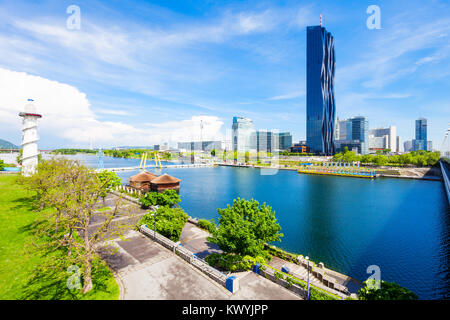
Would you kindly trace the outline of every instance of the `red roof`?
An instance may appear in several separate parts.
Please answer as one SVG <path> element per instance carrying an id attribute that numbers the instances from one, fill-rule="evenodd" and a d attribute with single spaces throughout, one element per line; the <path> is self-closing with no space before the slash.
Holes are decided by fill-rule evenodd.
<path id="1" fill-rule="evenodd" d="M 181 180 L 177 178 L 171 176 L 167 174 L 162 174 L 164 175 L 159 176 L 151 181 L 152 184 L 168 184 L 179 183 Z"/>
<path id="2" fill-rule="evenodd" d="M 144 171 L 140 173 L 131 177 L 130 176 L 130 181 L 141 181 L 139 182 L 151 181 L 157 177 L 156 175 L 152 174 L 153 173 L 146 171 Z"/>

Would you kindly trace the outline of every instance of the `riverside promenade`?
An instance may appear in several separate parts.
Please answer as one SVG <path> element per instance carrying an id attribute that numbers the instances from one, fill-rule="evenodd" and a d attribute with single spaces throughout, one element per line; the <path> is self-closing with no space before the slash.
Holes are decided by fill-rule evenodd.
<path id="1" fill-rule="evenodd" d="M 120 299 L 129 300 L 143 300 L 147 299 L 154 300 L 299 300 L 301 297 L 263 277 L 259 276 L 251 271 L 232 274 L 239 279 L 239 291 L 232 293 L 176 254 L 159 243 L 154 241 L 138 231 L 130 230 L 123 239 L 113 239 L 98 248 L 98 252 L 114 273 L 120 288 Z M 127 207 L 127 214 L 133 214 L 134 219 L 142 215 L 144 210 L 140 209 L 134 202 Z M 107 205 L 112 206 L 114 201 L 119 197 L 110 193 L 105 201 Z M 183 229 L 185 235 L 191 235 L 190 242 L 204 235 L 196 230 L 196 236 Z"/>

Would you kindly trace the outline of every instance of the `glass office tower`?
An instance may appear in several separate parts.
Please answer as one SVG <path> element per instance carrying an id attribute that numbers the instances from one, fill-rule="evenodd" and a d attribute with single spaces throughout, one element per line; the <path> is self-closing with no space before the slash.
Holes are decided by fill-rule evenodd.
<path id="1" fill-rule="evenodd" d="M 232 137 L 233 151 L 244 152 L 249 151 L 252 147 L 252 142 L 251 138 L 254 131 L 253 123 L 250 119 L 242 117 L 233 117 L 232 132 Z"/>
<path id="2" fill-rule="evenodd" d="M 335 65 L 334 37 L 321 26 L 309 26 L 307 29 L 307 115 L 306 120 L 307 134 L 307 145 L 311 152 L 323 155 L 333 155 L 335 152 L 334 137 L 335 106 L 334 87 Z"/>
<path id="3" fill-rule="evenodd" d="M 414 151 L 423 150 L 427 150 L 427 120 L 424 118 L 420 118 L 415 121 L 415 134 L 414 147 L 413 145 Z"/>

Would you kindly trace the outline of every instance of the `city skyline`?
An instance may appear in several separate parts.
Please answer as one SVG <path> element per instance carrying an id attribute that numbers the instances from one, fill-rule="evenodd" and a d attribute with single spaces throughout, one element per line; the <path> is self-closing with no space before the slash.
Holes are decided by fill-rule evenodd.
<path id="1" fill-rule="evenodd" d="M 292 132 L 293 141 L 305 140 L 306 86 L 306 25 L 319 25 L 319 14 L 323 15 L 324 24 L 335 37 L 337 62 L 335 92 L 338 118 L 347 118 L 362 115 L 369 119 L 371 128 L 396 126 L 398 135 L 405 141 L 414 138 L 414 121 L 421 116 L 428 119 L 428 137 L 439 150 L 447 127 L 449 112 L 449 46 L 450 18 L 439 14 L 450 8 L 446 2 L 436 0 L 431 7 L 418 1 L 380 1 L 381 15 L 381 30 L 367 29 L 367 5 L 355 1 L 344 4 L 337 4 L 329 1 L 319 5 L 306 2 L 259 2 L 216 4 L 147 4 L 136 1 L 129 7 L 91 1 L 78 3 L 81 10 L 81 30 L 67 30 L 66 4 L 46 0 L 37 7 L 34 3 L 5 1 L 0 10 L 1 21 L 0 28 L 0 84 L 3 89 L 0 95 L 0 137 L 16 144 L 20 143 L 20 119 L 16 116 L 29 98 L 34 98 L 39 112 L 45 116 L 40 124 L 41 148 L 88 147 L 92 139 L 97 146 L 148 145 L 164 142 L 166 135 L 174 142 L 182 137 L 191 140 L 199 135 L 197 122 L 205 119 L 204 140 L 214 140 L 225 135 L 230 119 L 235 115 L 251 118 L 258 127 Z"/>

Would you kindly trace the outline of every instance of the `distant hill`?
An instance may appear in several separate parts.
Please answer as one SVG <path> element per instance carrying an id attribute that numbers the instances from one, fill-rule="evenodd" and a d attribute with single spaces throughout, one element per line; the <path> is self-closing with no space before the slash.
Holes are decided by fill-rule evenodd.
<path id="1" fill-rule="evenodd" d="M 1 139 L 0 140 L 0 149 L 20 149 L 20 147 L 15 145 L 12 143 L 8 141 Z"/>

